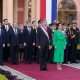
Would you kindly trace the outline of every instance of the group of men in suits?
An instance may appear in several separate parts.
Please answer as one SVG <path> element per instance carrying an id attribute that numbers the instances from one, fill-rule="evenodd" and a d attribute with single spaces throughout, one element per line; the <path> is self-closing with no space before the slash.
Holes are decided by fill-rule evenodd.
<path id="1" fill-rule="evenodd" d="M 16 23 L 12 24 L 14 25 L 12 26 L 8 23 L 8 19 L 4 19 L 4 22 L 2 26 L 1 24 L 1 31 L 4 31 L 4 45 L 5 45 L 3 49 L 3 52 L 1 57 L 3 58 L 0 58 L 2 60 L 0 65 L 3 65 L 3 61 L 8 61 L 9 56 L 12 64 L 17 64 L 18 58 L 18 53 L 20 41 L 20 32 L 18 28 Z M 1 34 L 2 35 L 3 35 L 3 33 Z M 3 39 L 3 36 L 0 37 L 2 37 Z M 0 50 L 0 52 L 1 52 L 1 51 Z"/>
<path id="2" fill-rule="evenodd" d="M 25 26 L 21 25 L 23 27 L 19 27 L 19 25 L 15 23 L 14 22 L 12 26 L 8 23 L 8 19 L 4 19 L 2 26 L 0 23 L 0 65 L 4 65 L 4 63 L 2 62 L 9 60 L 11 61 L 11 64 L 15 64 L 15 65 L 19 63 L 19 49 L 22 48 L 23 48 L 23 51 L 22 51 L 24 54 L 23 59 L 24 57 L 24 62 L 27 64 L 32 64 L 33 60 L 38 62 L 40 65 L 40 69 L 41 71 L 48 70 L 47 67 L 47 62 L 53 63 L 54 49 L 54 47 L 52 45 L 52 39 L 54 31 L 55 30 L 57 25 L 56 23 L 52 23 L 48 25 L 46 19 L 40 19 L 38 22 L 38 27 L 36 27 L 36 22 L 34 21 L 32 21 L 32 23 L 26 21 L 26 25 Z M 77 28 L 75 24 L 74 23 L 73 28 L 72 26 L 69 31 L 69 28 L 65 30 L 64 30 L 66 35 L 67 43 L 68 43 L 65 51 L 66 55 L 65 53 L 65 62 L 67 62 L 69 57 L 67 56 L 71 55 L 70 58 L 71 56 L 70 60 L 73 62 L 77 61 L 76 60 L 76 50 L 78 42 L 77 40 L 78 36 L 79 29 Z M 71 52 L 69 55 L 69 52 L 68 52 L 71 47 Z"/>
<path id="3" fill-rule="evenodd" d="M 8 19 L 4 19 L 4 23 L 5 24 L 1 25 L 0 29 L 1 33 L 0 39 L 1 45 L 1 50 L 3 51 L 0 51 L 2 53 L 0 57 L 1 61 L 0 60 L 1 64 L 0 65 L 3 65 L 3 60 L 6 61 L 10 58 L 11 63 L 14 64 L 18 64 L 18 58 L 19 60 L 18 54 L 19 56 L 19 48 L 23 46 L 24 46 L 24 52 L 23 50 L 24 54 L 24 59 L 25 63 L 32 63 L 32 58 L 33 50 L 33 46 L 35 46 L 35 33 L 36 33 L 34 28 L 32 27 L 30 23 L 28 23 L 23 27 L 25 28 L 19 28 L 19 26 L 15 23 L 13 23 L 12 27 L 10 24 L 9 26 Z M 34 20 L 33 24 L 35 22 Z"/>
<path id="4" fill-rule="evenodd" d="M 15 23 L 14 22 L 12 26 L 8 23 L 8 19 L 4 19 L 3 23 L 4 22 L 2 25 L 0 23 L 0 65 L 4 65 L 4 63 L 2 62 L 9 60 L 11 61 L 11 64 L 16 64 L 14 65 L 18 64 L 19 60 L 18 61 L 19 57 L 19 48 L 23 46 L 24 50 L 23 49 L 24 55 L 24 60 L 27 65 L 27 63 L 31 64 L 34 59 L 34 61 L 36 60 L 39 64 L 40 62 L 40 70 L 47 70 L 47 65 L 48 53 L 50 41 L 51 37 L 48 36 L 52 36 L 52 30 L 51 32 L 50 28 L 47 27 L 47 21 L 44 19 L 45 20 L 41 19 L 38 21 L 38 28 L 34 27 L 37 25 L 35 25 L 35 21 L 32 22 L 32 25 L 31 23 L 26 21 L 26 25 L 22 28 L 18 28 L 20 27 Z"/>

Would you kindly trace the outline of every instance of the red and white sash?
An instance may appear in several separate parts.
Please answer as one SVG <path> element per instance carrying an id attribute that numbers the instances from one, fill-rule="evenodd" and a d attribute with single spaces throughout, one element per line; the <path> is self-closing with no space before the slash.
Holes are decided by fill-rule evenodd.
<path id="1" fill-rule="evenodd" d="M 44 26 L 42 27 L 41 28 L 46 35 L 49 41 L 49 36 L 47 31 Z"/>

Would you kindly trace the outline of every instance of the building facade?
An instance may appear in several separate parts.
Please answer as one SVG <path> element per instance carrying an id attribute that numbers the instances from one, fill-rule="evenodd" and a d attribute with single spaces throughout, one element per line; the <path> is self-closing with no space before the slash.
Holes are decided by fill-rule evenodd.
<path id="1" fill-rule="evenodd" d="M 38 21 L 39 18 L 42 18 L 41 15 L 42 14 L 47 15 L 45 14 L 44 13 L 44 9 L 48 1 L 48 5 L 47 10 L 49 15 L 50 13 L 49 14 L 50 8 L 49 6 L 51 2 L 52 3 L 51 1 L 56 1 L 57 6 L 56 4 L 54 8 L 52 5 L 53 11 L 53 13 L 57 14 L 56 15 L 56 17 L 55 18 L 60 20 L 62 22 L 70 22 L 75 19 L 77 20 L 78 28 L 80 25 L 80 0 L 69 0 L 67 1 L 71 1 L 72 6 L 69 6 L 69 7 L 65 9 L 65 5 L 64 7 L 65 4 L 62 2 L 65 0 L 0 0 L 0 21 L 1 23 L 3 19 L 7 18 L 11 24 L 14 22 L 21 24 L 25 24 L 25 22 L 26 20 L 33 21 L 33 20 Z M 49 16 L 48 19 L 50 19 Z M 55 8 L 56 10 L 54 10 Z M 56 11 L 56 13 L 54 12 Z M 44 18 L 46 17 L 42 17 Z"/>

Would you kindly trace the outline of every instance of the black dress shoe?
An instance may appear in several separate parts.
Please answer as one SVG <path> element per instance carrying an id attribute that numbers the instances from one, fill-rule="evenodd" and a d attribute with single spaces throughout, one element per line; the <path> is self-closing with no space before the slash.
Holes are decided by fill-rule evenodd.
<path id="1" fill-rule="evenodd" d="M 28 64 L 32 64 L 32 62 L 28 62 Z"/>
<path id="2" fill-rule="evenodd" d="M 43 69 L 46 71 L 48 71 L 48 69 L 46 68 Z"/>
<path id="3" fill-rule="evenodd" d="M 77 61 L 72 61 L 69 63 L 77 63 Z"/>
<path id="4" fill-rule="evenodd" d="M 40 71 L 44 71 L 44 69 L 40 69 Z"/>
<path id="5" fill-rule="evenodd" d="M 53 64 L 53 62 L 50 62 L 50 64 Z"/>
<path id="6" fill-rule="evenodd" d="M 42 68 L 46 71 L 47 71 L 49 70 L 45 67 Z"/>
<path id="7" fill-rule="evenodd" d="M 48 71 L 48 69 L 45 70 Z"/>
<path id="8" fill-rule="evenodd" d="M 16 65 L 18 65 L 18 63 L 13 63 Z"/>
<path id="9" fill-rule="evenodd" d="M 63 64 L 69 64 L 67 62 L 63 62 Z"/>

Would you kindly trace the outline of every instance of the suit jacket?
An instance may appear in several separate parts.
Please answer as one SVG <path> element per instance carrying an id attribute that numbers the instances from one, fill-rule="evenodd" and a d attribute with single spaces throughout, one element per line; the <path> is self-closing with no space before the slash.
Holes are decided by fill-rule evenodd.
<path id="1" fill-rule="evenodd" d="M 78 38 L 78 42 L 80 45 L 80 30 L 79 33 Z"/>
<path id="2" fill-rule="evenodd" d="M 5 26 L 6 25 L 2 25 L 2 28 L 5 32 L 5 42 L 8 43 L 9 41 L 9 32 L 8 31 L 10 30 L 6 31 Z M 9 26 L 9 30 L 10 29 L 13 27 Z"/>
<path id="3" fill-rule="evenodd" d="M 46 47 L 44 46 L 49 45 L 49 40 L 44 32 L 41 28 L 42 27 L 38 27 L 37 30 L 37 35 L 36 42 L 37 46 Z"/>
<path id="4" fill-rule="evenodd" d="M 17 33 L 16 35 L 13 28 L 9 30 L 9 42 L 11 46 L 20 46 L 20 31 L 21 30 L 17 29 Z"/>
<path id="5" fill-rule="evenodd" d="M 37 28 L 33 28 L 33 33 L 34 31 L 33 35 L 34 33 L 34 41 L 33 41 L 36 45 L 36 40 Z"/>
<path id="6" fill-rule="evenodd" d="M 27 45 L 32 45 L 34 42 L 34 37 L 35 39 L 34 32 L 34 31 L 32 27 L 31 26 L 31 30 L 30 34 L 26 25 L 24 28 L 24 41 L 26 44 Z"/>
<path id="7" fill-rule="evenodd" d="M 1 30 L 0 41 L 0 46 L 4 46 L 2 45 L 5 44 L 5 32 L 2 28 Z"/>

